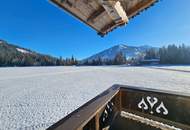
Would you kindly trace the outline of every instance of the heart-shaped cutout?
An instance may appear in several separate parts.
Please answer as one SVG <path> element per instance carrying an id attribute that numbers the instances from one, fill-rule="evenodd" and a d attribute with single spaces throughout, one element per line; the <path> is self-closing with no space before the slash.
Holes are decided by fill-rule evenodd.
<path id="1" fill-rule="evenodd" d="M 148 110 L 148 106 L 145 102 L 145 101 L 143 97 L 140 103 L 139 101 L 138 107 L 141 109 Z"/>
<path id="2" fill-rule="evenodd" d="M 152 97 L 148 96 L 147 99 L 148 103 L 150 104 L 151 108 L 151 110 L 154 106 L 158 101 L 159 100 L 155 97 Z"/>
<path id="3" fill-rule="evenodd" d="M 157 107 L 156 111 L 157 113 L 161 113 L 161 109 L 165 110 L 163 112 L 164 115 L 168 115 L 168 111 L 163 102 L 161 102 L 161 104 Z"/>

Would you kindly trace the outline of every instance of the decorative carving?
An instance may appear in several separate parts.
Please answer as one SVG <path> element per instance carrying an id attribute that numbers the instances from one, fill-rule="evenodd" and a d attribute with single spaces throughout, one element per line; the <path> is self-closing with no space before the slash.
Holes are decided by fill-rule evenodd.
<path id="1" fill-rule="evenodd" d="M 151 98 L 153 97 L 148 96 L 147 99 L 147 100 L 151 107 L 151 112 L 149 113 L 153 114 L 154 113 L 152 109 L 153 109 L 154 105 L 158 102 L 158 99 L 155 97 Z"/>
<path id="2" fill-rule="evenodd" d="M 154 114 L 154 111 L 157 113 L 159 114 L 168 115 L 169 112 L 168 111 L 163 102 L 162 100 L 161 103 L 158 107 L 156 107 L 155 111 L 154 109 L 154 107 L 157 103 L 158 105 L 158 98 L 150 96 L 145 97 L 147 98 L 142 97 L 141 101 L 138 103 L 138 108 L 143 109 L 141 110 L 146 110 L 150 109 L 150 113 L 150 114 Z M 150 108 L 149 107 L 145 101 L 145 98 L 150 106 Z"/>
<path id="3" fill-rule="evenodd" d="M 166 115 L 168 114 L 168 111 L 164 105 L 164 103 L 162 101 L 161 104 L 156 108 L 156 112 L 159 113 L 161 113 L 161 109 L 165 110 L 163 112 L 164 115 Z"/>
<path id="4" fill-rule="evenodd" d="M 138 107 L 141 109 L 148 110 L 148 106 L 145 102 L 144 98 L 143 97 L 141 101 L 138 105 Z"/>

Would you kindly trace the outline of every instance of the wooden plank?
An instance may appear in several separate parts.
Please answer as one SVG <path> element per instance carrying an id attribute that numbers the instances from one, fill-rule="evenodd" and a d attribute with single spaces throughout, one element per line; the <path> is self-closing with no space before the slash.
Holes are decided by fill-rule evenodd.
<path id="1" fill-rule="evenodd" d="M 190 113 L 190 94 L 178 93 L 170 91 L 166 91 L 151 89 L 139 88 L 135 87 L 121 86 L 120 92 L 121 90 L 122 94 L 122 107 L 125 111 L 134 113 L 139 115 L 139 113 L 143 114 L 143 117 L 147 117 L 147 118 L 151 117 L 151 119 L 171 125 L 173 124 L 174 125 L 180 128 L 190 128 L 190 119 L 189 121 Z"/>
<path id="2" fill-rule="evenodd" d="M 87 22 L 94 22 L 94 18 L 95 19 L 103 13 L 105 12 L 105 9 L 102 7 L 101 6 L 98 10 L 93 12 L 87 20 Z"/>
<path id="3" fill-rule="evenodd" d="M 108 24 L 101 29 L 101 33 L 104 35 L 113 30 L 119 26 L 125 25 L 125 22 L 121 21 L 120 23 L 115 23 L 114 21 L 112 22 L 109 24 Z"/>

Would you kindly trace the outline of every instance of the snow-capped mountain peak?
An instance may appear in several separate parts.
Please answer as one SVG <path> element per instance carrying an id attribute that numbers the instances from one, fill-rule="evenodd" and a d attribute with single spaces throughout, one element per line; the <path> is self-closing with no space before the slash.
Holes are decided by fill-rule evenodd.
<path id="1" fill-rule="evenodd" d="M 127 45 L 123 44 L 120 44 L 115 46 L 122 49 L 123 48 L 127 48 Z"/>
<path id="2" fill-rule="evenodd" d="M 116 55 L 120 52 L 121 52 L 125 55 L 127 59 L 133 58 L 134 56 L 134 58 L 140 55 L 140 54 L 144 54 L 146 50 L 151 49 L 149 48 L 153 48 L 151 46 L 147 46 L 147 45 L 137 47 L 135 46 L 129 46 L 125 44 L 118 44 L 120 45 L 116 45 L 110 48 L 100 52 L 96 54 L 91 56 L 88 58 L 84 59 L 84 61 L 89 60 L 87 61 L 97 60 L 99 58 L 103 59 L 101 60 L 106 60 L 106 59 L 110 60 L 114 59 Z"/>

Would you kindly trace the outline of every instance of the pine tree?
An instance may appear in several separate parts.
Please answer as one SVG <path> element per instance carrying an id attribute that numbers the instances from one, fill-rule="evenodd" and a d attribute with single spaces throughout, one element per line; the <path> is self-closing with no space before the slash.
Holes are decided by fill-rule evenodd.
<path id="1" fill-rule="evenodd" d="M 117 53 L 114 59 L 114 64 L 117 65 L 125 64 L 126 63 L 126 59 L 125 55 L 121 52 Z"/>

